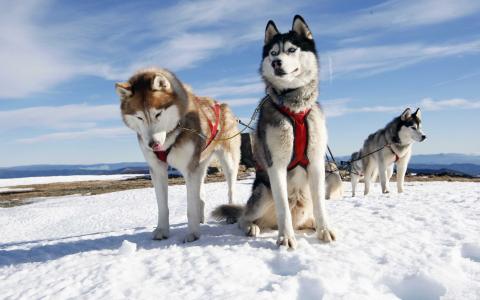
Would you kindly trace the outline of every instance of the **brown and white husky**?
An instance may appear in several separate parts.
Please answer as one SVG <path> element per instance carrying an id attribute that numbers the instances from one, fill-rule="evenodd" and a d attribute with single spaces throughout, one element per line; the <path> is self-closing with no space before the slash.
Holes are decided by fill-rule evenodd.
<path id="1" fill-rule="evenodd" d="M 187 196 L 188 233 L 184 240 L 189 243 L 199 238 L 200 223 L 204 221 L 204 203 L 202 195 L 202 186 L 208 165 L 214 154 L 218 158 L 223 168 L 229 188 L 229 203 L 234 203 L 234 191 L 240 157 L 240 148 L 241 138 L 238 132 L 236 119 L 232 112 L 226 104 L 219 104 L 211 98 L 195 96 L 189 88 L 185 86 L 168 70 L 158 68 L 142 70 L 135 74 L 126 82 L 116 84 L 116 90 L 121 100 L 121 109 L 122 117 L 126 125 L 137 133 L 139 145 L 149 166 L 158 204 L 158 225 L 154 232 L 154 239 L 164 239 L 169 237 L 168 182 L 168 164 L 180 171 L 186 180 Z"/>

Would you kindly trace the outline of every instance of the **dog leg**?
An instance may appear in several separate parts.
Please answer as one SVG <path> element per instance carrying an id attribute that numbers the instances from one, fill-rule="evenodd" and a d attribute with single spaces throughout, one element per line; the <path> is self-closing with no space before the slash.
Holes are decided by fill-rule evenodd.
<path id="1" fill-rule="evenodd" d="M 149 166 L 152 183 L 155 191 L 157 201 L 158 217 L 157 226 L 153 233 L 153 238 L 157 240 L 165 239 L 169 237 L 169 220 L 168 197 L 168 165 L 157 158 L 154 153 L 144 148 L 142 144 L 139 145 Z"/>
<path id="2" fill-rule="evenodd" d="M 386 177 L 387 171 L 387 167 L 382 157 L 379 161 L 378 166 L 378 170 L 381 184 L 382 192 L 383 193 L 389 193 Z"/>
<path id="3" fill-rule="evenodd" d="M 389 183 L 393 174 L 394 168 L 394 164 L 391 165 L 391 166 L 387 168 L 387 174 L 386 176 L 387 184 Z"/>
<path id="4" fill-rule="evenodd" d="M 272 193 L 275 204 L 278 227 L 278 234 L 277 245 L 295 249 L 297 245 L 293 228 L 291 213 L 289 207 L 287 187 L 287 171 L 285 166 L 279 167 L 274 165 L 268 169 L 268 175 L 270 180 Z"/>
<path id="5" fill-rule="evenodd" d="M 238 173 L 239 159 L 237 160 L 234 153 L 227 153 L 224 151 L 218 153 L 218 157 L 222 166 L 226 179 L 228 186 L 228 192 L 229 204 L 234 204 L 235 192 L 236 188 L 235 185 Z"/>
<path id="6" fill-rule="evenodd" d="M 371 180 L 374 179 L 372 180 L 376 179 L 372 176 L 375 174 L 376 166 L 369 162 L 366 167 L 365 169 L 364 182 L 364 195 L 368 195 L 370 188 Z"/>
<path id="7" fill-rule="evenodd" d="M 352 192 L 352 197 L 355 197 L 356 188 L 357 184 L 359 181 L 360 176 L 357 175 L 352 173 L 351 176 Z"/>
<path id="8" fill-rule="evenodd" d="M 313 213 L 316 225 L 316 231 L 318 239 L 326 242 L 330 242 L 335 240 L 335 236 L 332 230 L 329 229 L 329 224 L 327 216 L 325 200 L 325 168 L 323 159 L 319 159 L 311 162 L 308 168 L 308 176 L 311 195 L 312 202 L 313 206 Z"/>
<path id="9" fill-rule="evenodd" d="M 400 158 L 397 162 L 397 189 L 398 193 L 402 193 L 404 190 L 404 180 L 408 165 L 411 155 L 411 149 L 404 157 Z"/>
<path id="10" fill-rule="evenodd" d="M 254 222 L 259 219 L 262 218 L 269 202 L 273 201 L 271 193 L 268 188 L 263 185 L 264 184 L 260 184 L 256 186 L 247 202 L 243 216 L 240 218 L 238 223 L 240 228 L 244 231 L 247 236 L 251 236 L 255 237 L 259 235 L 261 231 L 260 227 L 256 224 Z"/>
<path id="11" fill-rule="evenodd" d="M 205 199 L 206 195 L 205 194 L 204 187 L 205 183 L 204 183 L 208 168 L 211 159 L 209 158 L 208 158 L 199 165 L 199 171 L 197 171 L 201 174 L 200 189 L 200 194 L 199 211 L 200 221 L 202 224 L 205 223 L 204 206 L 205 208 Z"/>
<path id="12" fill-rule="evenodd" d="M 201 219 L 200 212 L 201 203 L 200 194 L 200 189 L 202 178 L 201 168 L 199 167 L 186 176 L 187 198 L 187 207 L 188 229 L 188 233 L 183 241 L 187 242 L 191 242 L 197 240 L 200 236 L 200 223 Z"/>

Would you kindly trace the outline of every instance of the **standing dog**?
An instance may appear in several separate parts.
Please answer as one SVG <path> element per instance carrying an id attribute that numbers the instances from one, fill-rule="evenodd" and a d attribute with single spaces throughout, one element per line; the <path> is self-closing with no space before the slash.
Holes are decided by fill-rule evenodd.
<path id="1" fill-rule="evenodd" d="M 269 21 L 266 28 L 261 67 L 261 74 L 266 86 L 267 97 L 261 103 L 260 113 L 254 138 L 254 156 L 258 165 L 251 195 L 245 207 L 228 205 L 218 207 L 213 213 L 214 217 L 232 222 L 237 221 L 248 236 L 257 236 L 262 229 L 278 228 L 278 237 L 277 244 L 289 248 L 295 248 L 297 244 L 294 232 L 296 228 L 316 228 L 317 236 L 322 241 L 333 241 L 335 237 L 329 226 L 325 204 L 325 154 L 327 139 L 327 133 L 324 114 L 316 102 L 318 95 L 318 59 L 312 34 L 302 17 L 297 15 L 294 19 L 291 31 L 283 34 L 279 32 L 273 21 Z"/>
<path id="2" fill-rule="evenodd" d="M 410 108 L 407 108 L 401 115 L 395 118 L 382 129 L 368 136 L 363 145 L 363 147 L 358 154 L 352 154 L 352 160 L 363 156 L 362 160 L 352 164 L 352 169 L 359 173 L 364 175 L 365 188 L 364 191 L 365 196 L 369 193 L 371 180 L 375 180 L 377 169 L 380 180 L 383 193 L 389 193 L 388 187 L 388 183 L 393 172 L 393 164 L 395 163 L 397 167 L 397 188 L 399 193 L 403 192 L 404 178 L 411 155 L 413 142 L 423 142 L 426 138 L 421 129 L 421 112 L 419 108 L 412 114 Z M 352 194 L 355 195 L 355 187 L 359 178 L 352 176 Z"/>
<path id="3" fill-rule="evenodd" d="M 171 165 L 180 171 L 186 179 L 187 196 L 188 235 L 184 238 L 187 243 L 199 238 L 199 224 L 204 221 L 204 202 L 201 198 L 203 182 L 209 162 L 215 153 L 222 165 L 229 187 L 229 203 L 233 203 L 234 193 L 234 186 L 237 175 L 240 156 L 240 135 L 236 135 L 238 132 L 236 119 L 230 109 L 224 104 L 220 105 L 210 98 L 196 96 L 177 79 L 173 73 L 163 69 L 148 69 L 139 72 L 133 76 L 126 82 L 116 84 L 116 90 L 121 99 L 121 106 L 122 118 L 126 125 L 137 133 L 139 145 L 148 164 L 157 199 L 158 209 L 158 225 L 154 232 L 154 239 L 164 239 L 169 236 L 168 183 L 167 166 Z"/>

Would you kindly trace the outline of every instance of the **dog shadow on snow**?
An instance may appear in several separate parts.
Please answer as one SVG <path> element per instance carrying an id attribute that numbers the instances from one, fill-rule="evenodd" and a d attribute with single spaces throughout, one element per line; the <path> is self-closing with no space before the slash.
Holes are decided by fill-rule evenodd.
<path id="1" fill-rule="evenodd" d="M 183 238 L 187 232 L 187 224 L 183 223 L 171 225 L 169 239 L 159 241 L 152 239 L 152 234 L 153 228 L 143 227 L 128 229 L 128 233 L 117 235 L 113 232 L 102 232 L 68 237 L 57 239 L 38 240 L 4 244 L 0 244 L 0 267 L 25 263 L 44 262 L 59 259 L 65 256 L 91 251 L 114 250 L 119 250 L 125 240 L 136 244 L 138 250 L 166 249 L 172 246 L 183 247 L 226 246 L 247 245 L 255 248 L 272 249 L 276 249 L 275 240 L 270 236 L 252 238 L 247 236 L 238 228 L 237 224 L 227 225 L 217 222 L 209 222 L 201 225 L 201 236 L 199 240 L 189 243 L 184 243 Z"/>

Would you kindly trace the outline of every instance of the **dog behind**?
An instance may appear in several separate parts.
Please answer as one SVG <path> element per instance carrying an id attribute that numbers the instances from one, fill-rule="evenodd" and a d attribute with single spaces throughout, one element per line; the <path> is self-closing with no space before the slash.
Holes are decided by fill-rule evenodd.
<path id="1" fill-rule="evenodd" d="M 364 193 L 366 196 L 370 190 L 370 184 L 375 179 L 377 172 L 379 177 L 383 194 L 389 192 L 388 183 L 392 175 L 394 163 L 397 168 L 397 189 L 400 194 L 404 189 L 404 179 L 412 151 L 412 146 L 414 142 L 423 142 L 426 138 L 421 128 L 422 122 L 420 109 L 417 109 L 413 114 L 408 107 L 401 115 L 395 118 L 383 128 L 368 136 L 358 154 L 354 153 L 351 157 L 363 157 L 361 160 L 352 164 L 352 168 L 357 174 L 352 175 L 352 194 L 355 195 L 355 188 L 360 176 L 364 175 L 365 186 Z"/>

